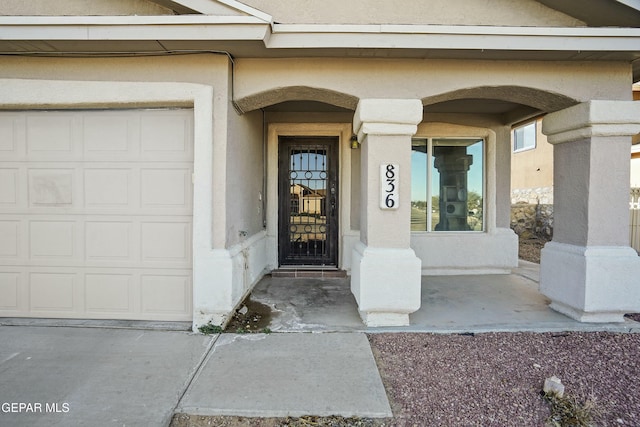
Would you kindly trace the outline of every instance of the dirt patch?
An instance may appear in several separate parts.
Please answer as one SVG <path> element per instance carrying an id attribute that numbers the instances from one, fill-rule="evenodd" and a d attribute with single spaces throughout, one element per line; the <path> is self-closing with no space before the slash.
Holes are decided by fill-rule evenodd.
<path id="1" fill-rule="evenodd" d="M 270 306 L 252 300 L 249 295 L 236 311 L 224 330 L 224 332 L 233 333 L 259 333 L 257 332 L 268 333 L 272 332 L 268 328 L 274 314 Z"/>
<path id="2" fill-rule="evenodd" d="M 525 237 L 521 236 L 519 239 L 519 247 L 518 254 L 519 258 L 531 262 L 540 264 L 540 257 L 541 251 L 545 244 L 551 240 L 544 237 L 533 236 L 529 237 Z"/>
<path id="3" fill-rule="evenodd" d="M 384 420 L 361 418 L 346 418 L 337 416 L 327 417 L 318 417 L 314 416 L 279 418 L 256 418 L 225 416 L 198 416 L 183 414 L 175 414 L 169 427 L 343 427 L 347 426 L 352 427 L 384 427 L 390 425 Z"/>

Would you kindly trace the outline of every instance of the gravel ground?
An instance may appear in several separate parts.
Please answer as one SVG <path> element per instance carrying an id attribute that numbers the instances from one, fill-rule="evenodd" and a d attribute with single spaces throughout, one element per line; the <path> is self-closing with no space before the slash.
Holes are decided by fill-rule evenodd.
<path id="1" fill-rule="evenodd" d="M 518 254 L 520 259 L 540 264 L 540 251 L 549 240 L 545 238 L 535 236 L 527 239 L 520 237 L 519 240 L 519 249 Z"/>
<path id="2" fill-rule="evenodd" d="M 597 413 L 594 426 L 640 426 L 640 334 L 582 333 L 541 334 L 523 333 L 494 333 L 470 335 L 401 334 L 371 334 L 370 340 L 394 413 L 394 418 L 388 425 L 399 426 L 544 426 L 550 414 L 549 407 L 540 394 L 545 378 L 556 374 L 565 385 L 567 395 L 574 397 L 580 402 L 591 401 Z"/>

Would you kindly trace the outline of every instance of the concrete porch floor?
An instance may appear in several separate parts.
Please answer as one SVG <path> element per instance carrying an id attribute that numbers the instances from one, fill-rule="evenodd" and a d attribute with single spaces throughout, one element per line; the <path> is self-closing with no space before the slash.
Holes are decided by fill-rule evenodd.
<path id="1" fill-rule="evenodd" d="M 573 331 L 609 331 L 626 332 L 640 330 L 638 323 L 628 320 L 623 323 L 601 324 L 580 323 L 548 308 L 549 300 L 538 292 L 539 265 L 521 260 L 519 267 L 507 275 L 422 276 L 422 307 L 410 316 L 411 325 L 406 327 L 380 328 L 369 328 L 364 325 L 359 316 L 356 302 L 350 290 L 350 278 L 285 278 L 266 276 L 255 287 L 251 295 L 251 300 L 272 307 L 271 320 L 268 328 L 275 332 L 384 332 L 395 331 L 445 333 L 531 331 L 536 332 Z"/>

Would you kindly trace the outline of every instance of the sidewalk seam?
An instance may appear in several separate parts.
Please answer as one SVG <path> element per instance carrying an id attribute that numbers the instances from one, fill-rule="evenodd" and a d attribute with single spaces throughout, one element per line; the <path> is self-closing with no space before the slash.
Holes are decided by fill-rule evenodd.
<path id="1" fill-rule="evenodd" d="M 182 400 L 194 381 L 199 376 L 203 369 L 205 364 L 209 357 L 212 352 L 216 342 L 220 338 L 221 334 L 217 334 L 216 336 L 212 338 L 208 345 L 206 350 L 203 355 L 201 359 L 198 363 L 190 377 L 186 382 L 176 402 L 171 411 L 171 414 L 169 418 L 169 422 L 165 425 L 168 427 L 171 423 L 176 412 L 176 411 L 180 405 Z"/>

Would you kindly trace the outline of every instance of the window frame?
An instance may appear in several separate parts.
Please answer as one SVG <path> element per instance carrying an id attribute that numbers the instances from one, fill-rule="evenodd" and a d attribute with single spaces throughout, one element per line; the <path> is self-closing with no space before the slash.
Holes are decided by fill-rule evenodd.
<path id="1" fill-rule="evenodd" d="M 426 136 L 424 137 L 416 136 L 412 138 L 412 150 L 413 152 L 414 141 L 426 141 L 426 176 L 427 182 L 426 189 L 427 207 L 426 230 L 411 230 L 410 233 L 421 234 L 435 234 L 439 235 L 446 234 L 455 234 L 484 233 L 488 233 L 487 214 L 486 216 L 488 171 L 487 170 L 488 142 L 486 136 Z M 433 193 L 431 187 L 434 172 L 433 159 L 433 140 L 464 140 L 481 141 L 482 155 L 482 160 L 481 164 L 482 172 L 482 222 L 480 230 L 438 230 L 432 229 L 433 213 Z"/>
<path id="2" fill-rule="evenodd" d="M 518 153 L 536 149 L 537 145 L 538 133 L 538 120 L 533 120 L 513 127 L 511 132 L 512 136 L 512 153 Z M 533 136 L 533 145 L 525 145 L 521 148 L 517 148 L 517 138 L 516 136 L 519 129 L 523 129 L 523 139 L 525 134 L 524 129 L 532 125 L 534 129 Z M 526 142 L 526 139 L 522 142 Z"/>

